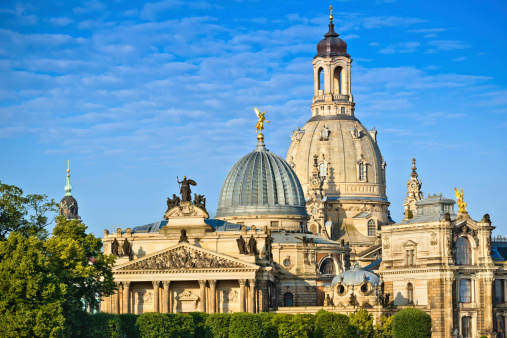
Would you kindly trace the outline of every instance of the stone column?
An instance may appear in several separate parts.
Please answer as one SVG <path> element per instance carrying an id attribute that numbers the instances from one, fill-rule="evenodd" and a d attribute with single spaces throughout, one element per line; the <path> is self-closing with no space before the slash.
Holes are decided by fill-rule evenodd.
<path id="1" fill-rule="evenodd" d="M 121 283 L 117 282 L 116 281 L 117 290 L 115 294 L 114 306 L 113 313 L 116 314 L 120 314 L 120 295 Z"/>
<path id="2" fill-rule="evenodd" d="M 484 312 L 484 328 L 485 332 L 490 333 L 494 331 L 493 318 L 493 312 L 492 308 L 493 300 L 492 289 L 492 285 L 494 282 L 494 278 L 484 278 L 484 308 L 483 306 Z"/>
<path id="3" fill-rule="evenodd" d="M 249 312 L 251 313 L 255 313 L 255 294 L 256 280 L 254 279 L 249 279 L 250 292 L 249 293 Z"/>
<path id="4" fill-rule="evenodd" d="M 262 296 L 261 311 L 263 312 L 267 312 L 269 308 L 269 303 L 267 286 L 268 288 L 267 282 L 266 280 L 262 280 L 262 285 L 261 290 Z"/>
<path id="5" fill-rule="evenodd" d="M 242 279 L 244 280 L 239 280 L 240 288 L 240 312 L 245 312 L 245 290 L 246 280 Z"/>
<path id="6" fill-rule="evenodd" d="M 210 300 L 209 313 L 211 313 L 212 314 L 216 312 L 216 280 L 209 280 L 210 290 Z"/>
<path id="7" fill-rule="evenodd" d="M 206 294 L 205 289 L 207 281 L 205 280 L 199 280 L 200 292 L 200 311 L 202 312 L 206 312 L 206 301 L 205 303 Z"/>
<path id="8" fill-rule="evenodd" d="M 444 325 L 445 335 L 443 336 L 451 336 L 454 328 L 453 315 L 453 286 L 455 279 L 451 277 L 444 279 L 444 315 L 445 321 Z"/>
<path id="9" fill-rule="evenodd" d="M 159 286 L 160 282 L 158 281 L 152 281 L 153 286 L 154 290 L 154 312 L 159 312 Z"/>
<path id="10" fill-rule="evenodd" d="M 163 313 L 167 313 L 170 312 L 170 298 L 169 300 L 170 295 L 169 291 L 170 285 L 170 281 L 164 281 L 162 282 L 163 286 L 163 304 L 162 309 Z"/>
<path id="11" fill-rule="evenodd" d="M 127 282 L 123 282 L 123 313 L 125 314 L 130 313 L 130 281 L 125 281 Z"/>

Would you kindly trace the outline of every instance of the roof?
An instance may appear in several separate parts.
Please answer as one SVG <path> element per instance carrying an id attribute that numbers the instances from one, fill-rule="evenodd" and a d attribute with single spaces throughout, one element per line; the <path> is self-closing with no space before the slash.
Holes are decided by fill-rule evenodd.
<path id="1" fill-rule="evenodd" d="M 162 221 L 160 221 L 140 226 L 137 226 L 132 229 L 132 233 L 149 233 L 158 232 L 160 228 L 168 223 L 167 219 Z"/>
<path id="2" fill-rule="evenodd" d="M 295 233 L 282 231 L 278 232 L 273 231 L 271 235 L 273 239 L 273 243 L 302 243 L 303 237 L 304 235 L 308 240 L 313 239 L 315 244 L 326 244 L 339 246 L 340 244 L 338 242 L 326 239 L 322 237 L 311 234 L 301 233 Z"/>
<path id="3" fill-rule="evenodd" d="M 350 270 L 347 270 L 334 277 L 331 283 L 332 287 L 333 286 L 341 282 L 345 285 L 360 285 L 366 280 L 369 284 L 374 285 L 380 285 L 380 280 L 378 276 L 371 272 L 366 270 L 365 268 L 362 268 L 358 262 L 354 262 Z"/>
<path id="4" fill-rule="evenodd" d="M 238 216 L 277 215 L 298 216 L 308 216 L 305 206 L 305 200 L 303 190 L 296 174 L 289 164 L 281 157 L 267 150 L 262 140 L 259 140 L 257 148 L 237 161 L 227 175 L 223 183 L 219 199 L 219 205 L 216 216 L 218 218 Z"/>

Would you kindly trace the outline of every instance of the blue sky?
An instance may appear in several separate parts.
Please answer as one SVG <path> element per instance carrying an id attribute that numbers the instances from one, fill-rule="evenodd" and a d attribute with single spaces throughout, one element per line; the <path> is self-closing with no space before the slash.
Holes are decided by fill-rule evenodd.
<path id="1" fill-rule="evenodd" d="M 347 43 L 353 60 L 352 89 L 356 103 L 356 115 L 367 128 L 377 127 L 379 145 L 387 164 L 388 198 L 393 219 L 400 221 L 412 157 L 416 157 L 424 194 L 441 193 L 454 199 L 454 186 L 463 188 L 470 215 L 479 221 L 484 213 L 490 213 L 496 234 L 507 235 L 507 214 L 503 211 L 507 186 L 507 68 L 505 64 L 507 33 L 507 4 L 503 1 L 301 1 L 195 1 L 171 0 L 155 2 L 115 1 L 48 1 L 16 2 L 3 0 L 0 9 L 0 181 L 22 187 L 26 193 L 44 193 L 58 201 L 64 196 L 66 161 L 71 160 L 73 194 L 79 202 L 79 213 L 92 232 L 100 236 L 112 226 L 131 227 L 160 220 L 166 208 L 166 198 L 179 190 L 175 179 L 186 175 L 199 183 L 193 191 L 206 195 L 208 211 L 214 215 L 222 182 L 233 163 L 256 146 L 254 106 L 267 111 L 271 122 L 265 130 L 267 148 L 285 158 L 292 131 L 309 120 L 313 85 L 312 61 L 317 43 L 327 31 L 329 5 L 333 4 L 336 30 Z"/>

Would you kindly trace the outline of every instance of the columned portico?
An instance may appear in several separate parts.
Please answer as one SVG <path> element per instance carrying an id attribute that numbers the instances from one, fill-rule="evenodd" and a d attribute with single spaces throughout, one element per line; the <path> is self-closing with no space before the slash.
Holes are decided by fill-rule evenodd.
<path id="1" fill-rule="evenodd" d="M 241 312 L 245 312 L 245 290 L 246 280 L 242 279 L 243 280 L 239 280 L 240 288 L 239 296 L 240 298 L 240 302 L 239 311 Z"/>
<path id="2" fill-rule="evenodd" d="M 206 312 L 206 303 L 205 298 L 206 300 L 206 285 L 207 281 L 205 280 L 200 280 L 199 282 L 200 290 L 199 294 L 200 300 L 200 311 L 202 312 Z"/>
<path id="3" fill-rule="evenodd" d="M 124 281 L 123 284 L 123 309 L 122 313 L 126 314 L 130 313 L 130 281 Z"/>
<path id="4" fill-rule="evenodd" d="M 117 290 L 114 296 L 115 296 L 114 305 L 114 309 L 113 313 L 116 314 L 120 314 L 120 307 L 121 283 L 117 282 L 116 284 L 117 288 Z"/>
<path id="5" fill-rule="evenodd" d="M 216 312 L 216 280 L 209 280 L 210 290 L 210 298 L 209 313 L 212 314 Z"/>
<path id="6" fill-rule="evenodd" d="M 171 312 L 170 292 L 170 281 L 163 281 L 163 302 L 162 311 L 165 313 Z"/>
<path id="7" fill-rule="evenodd" d="M 249 282 L 249 303 L 248 301 L 249 307 L 248 312 L 253 313 L 255 313 L 255 296 L 256 280 L 254 279 L 250 279 Z"/>
<path id="8" fill-rule="evenodd" d="M 153 312 L 159 312 L 159 288 L 160 282 L 158 281 L 152 281 L 153 287 Z"/>

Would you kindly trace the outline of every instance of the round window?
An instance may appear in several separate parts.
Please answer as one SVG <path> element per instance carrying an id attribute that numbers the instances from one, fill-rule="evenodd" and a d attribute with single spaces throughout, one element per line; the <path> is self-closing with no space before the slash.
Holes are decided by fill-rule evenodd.
<path id="1" fill-rule="evenodd" d="M 291 259 L 286 258 L 283 262 L 284 267 L 288 269 L 290 268 L 292 264 L 290 260 Z"/>
<path id="2" fill-rule="evenodd" d="M 368 285 L 366 284 L 362 284 L 360 289 L 362 293 L 367 293 L 368 291 Z"/>
<path id="3" fill-rule="evenodd" d="M 343 285 L 339 285 L 338 288 L 338 292 L 339 294 L 343 294 L 345 291 L 345 289 Z"/>

